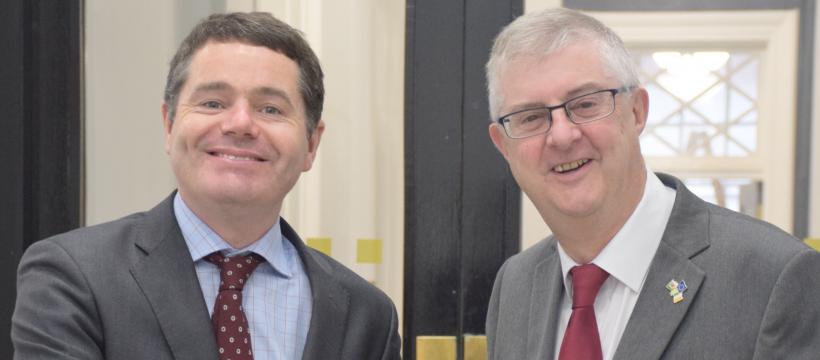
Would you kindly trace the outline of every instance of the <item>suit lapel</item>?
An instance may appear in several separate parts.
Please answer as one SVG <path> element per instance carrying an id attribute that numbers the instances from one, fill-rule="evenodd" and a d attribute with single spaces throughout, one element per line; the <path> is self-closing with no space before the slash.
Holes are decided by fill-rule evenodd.
<path id="1" fill-rule="evenodd" d="M 650 267 L 647 277 L 614 357 L 616 359 L 656 359 L 660 358 L 693 303 L 706 277 L 706 273 L 690 260 L 709 246 L 708 234 L 709 216 L 705 203 L 687 190 L 680 182 L 673 178 L 662 174 L 657 174 L 666 185 L 677 189 L 676 201 L 669 219 L 664 235 Z M 685 281 L 687 289 L 684 293 L 684 300 L 675 304 L 665 286 L 670 280 Z"/>
<path id="2" fill-rule="evenodd" d="M 616 353 L 615 359 L 659 359 L 695 299 L 705 277 L 705 273 L 663 242 L 659 248 L 649 272 L 642 291 L 635 306 Z M 665 286 L 672 279 L 679 281 L 684 280 L 688 288 L 684 293 L 684 300 L 675 304 Z"/>
<path id="3" fill-rule="evenodd" d="M 296 233 L 283 218 L 281 224 L 282 231 L 286 238 L 291 241 L 297 250 L 304 265 L 311 285 L 313 301 L 311 320 L 302 360 L 320 360 L 338 358 L 342 352 L 345 330 L 347 326 L 350 297 L 348 291 L 340 285 L 332 275 L 326 260 L 309 251 Z"/>
<path id="4" fill-rule="evenodd" d="M 560 312 L 560 303 L 564 292 L 562 274 L 560 263 L 556 250 L 554 237 L 549 242 L 542 261 L 536 267 L 533 277 L 533 290 L 531 294 L 529 317 L 529 332 L 527 340 L 527 359 L 548 359 L 554 356 L 556 334 L 558 319 Z"/>
<path id="5" fill-rule="evenodd" d="M 143 225 L 136 234 L 135 244 L 144 254 L 131 266 L 131 273 L 150 304 L 174 357 L 178 359 L 216 359 L 217 350 L 212 327 L 190 254 L 174 217 L 172 195 L 146 214 Z"/>

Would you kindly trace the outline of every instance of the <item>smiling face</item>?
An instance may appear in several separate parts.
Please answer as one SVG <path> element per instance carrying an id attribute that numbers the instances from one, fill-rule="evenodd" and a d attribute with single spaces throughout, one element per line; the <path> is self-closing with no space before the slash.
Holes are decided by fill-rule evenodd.
<path id="1" fill-rule="evenodd" d="M 601 120 L 581 125 L 571 123 L 563 109 L 553 110 L 553 125 L 548 133 L 522 139 L 510 139 L 496 122 L 490 126 L 490 135 L 494 143 L 510 165 L 513 174 L 521 188 L 533 202 L 550 227 L 561 226 L 563 221 L 585 219 L 625 219 L 632 211 L 642 195 L 645 178 L 645 166 L 640 152 L 639 137 L 646 121 L 647 99 L 645 89 L 639 88 L 630 93 L 620 93 L 615 96 L 615 112 Z M 594 42 L 579 42 L 555 51 L 545 56 L 519 58 L 508 63 L 500 75 L 500 86 L 504 101 L 499 111 L 504 114 L 527 108 L 559 104 L 571 98 L 605 89 L 623 87 L 605 68 Z"/>
<path id="2" fill-rule="evenodd" d="M 284 197 L 293 186 L 302 172 L 310 169 L 324 128 L 321 122 L 308 138 L 304 105 L 298 89 L 299 68 L 295 62 L 283 55 L 267 48 L 235 42 L 220 43 L 209 42 L 195 53 L 191 61 L 186 81 L 179 94 L 179 103 L 174 120 L 170 119 L 167 104 L 162 108 L 166 135 L 166 149 L 179 185 L 180 194 L 189 205 L 198 206 L 241 205 L 279 210 Z"/>

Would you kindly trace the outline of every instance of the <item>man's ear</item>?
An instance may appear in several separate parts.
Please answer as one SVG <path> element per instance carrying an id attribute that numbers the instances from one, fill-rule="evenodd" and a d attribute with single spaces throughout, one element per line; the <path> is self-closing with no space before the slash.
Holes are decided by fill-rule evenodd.
<path id="1" fill-rule="evenodd" d="M 632 111 L 635 121 L 635 126 L 638 130 L 638 134 L 641 134 L 645 127 L 648 116 L 648 105 L 649 107 L 648 93 L 645 88 L 639 87 L 632 93 Z"/>
<path id="2" fill-rule="evenodd" d="M 173 124 L 173 120 L 170 118 L 169 109 L 168 105 L 164 102 L 161 107 L 161 110 L 165 135 L 165 149 L 166 153 L 170 153 L 171 141 L 171 132 Z"/>
<path id="3" fill-rule="evenodd" d="M 507 138 L 506 134 L 499 124 L 494 122 L 489 125 L 489 135 L 492 141 L 496 148 L 502 155 L 506 159 L 508 158 L 508 154 L 505 141 Z"/>
<path id="4" fill-rule="evenodd" d="M 306 171 L 310 170 L 317 154 L 318 149 L 321 139 L 323 133 L 325 129 L 325 123 L 320 119 L 312 133 L 308 138 L 308 151 L 304 166 L 302 171 Z"/>

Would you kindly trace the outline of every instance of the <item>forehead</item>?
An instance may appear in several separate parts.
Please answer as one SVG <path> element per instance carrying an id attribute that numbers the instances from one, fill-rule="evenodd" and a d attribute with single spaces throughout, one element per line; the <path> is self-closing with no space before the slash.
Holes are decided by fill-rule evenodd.
<path id="1" fill-rule="evenodd" d="M 183 87 L 183 93 L 202 83 L 224 83 L 237 90 L 247 90 L 260 87 L 272 87 L 280 89 L 292 96 L 298 96 L 298 87 L 299 67 L 295 62 L 283 54 L 262 46 L 257 46 L 239 42 L 209 42 L 194 53 L 188 71 L 186 83 Z"/>
<path id="2" fill-rule="evenodd" d="M 500 73 L 500 84 L 504 101 L 502 105 L 502 111 L 525 104 L 552 104 L 559 103 L 574 95 L 580 95 L 587 91 L 592 91 L 617 86 L 617 80 L 604 65 L 598 47 L 590 43 L 578 43 L 568 45 L 543 55 L 524 55 L 510 60 L 504 67 Z"/>

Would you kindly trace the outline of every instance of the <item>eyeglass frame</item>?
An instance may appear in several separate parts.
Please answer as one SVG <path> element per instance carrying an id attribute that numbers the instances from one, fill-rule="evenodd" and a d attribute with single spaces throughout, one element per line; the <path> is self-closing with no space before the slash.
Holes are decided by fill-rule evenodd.
<path id="1" fill-rule="evenodd" d="M 624 87 L 599 90 L 577 96 L 567 100 L 560 104 L 553 106 L 542 106 L 523 109 L 515 111 L 499 117 L 496 121 L 504 130 L 505 134 L 510 138 L 515 139 L 521 139 L 543 134 L 547 133 L 551 130 L 553 122 L 552 112 L 557 109 L 563 108 L 568 120 L 574 124 L 578 125 L 591 123 L 607 117 L 615 112 L 616 107 L 615 96 L 620 93 L 628 93 L 632 91 L 635 86 L 624 86 Z M 612 96 L 613 103 L 611 111 L 594 119 L 585 119 L 582 121 L 576 121 L 567 105 L 572 102 L 587 96 L 604 92 L 609 92 Z M 546 130 L 542 132 L 538 132 L 524 136 L 518 137 L 513 137 L 505 124 L 505 122 L 510 116 L 533 110 L 543 110 L 547 110 L 549 125 Z"/>

